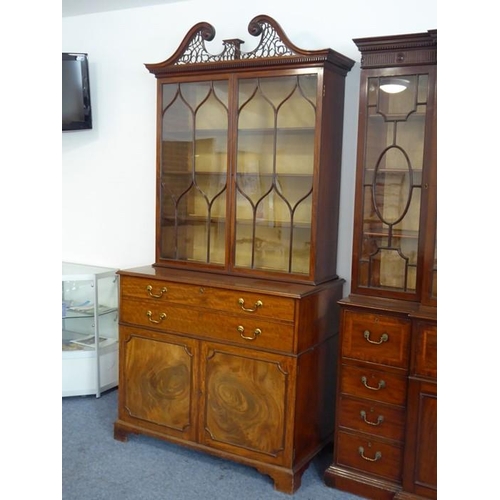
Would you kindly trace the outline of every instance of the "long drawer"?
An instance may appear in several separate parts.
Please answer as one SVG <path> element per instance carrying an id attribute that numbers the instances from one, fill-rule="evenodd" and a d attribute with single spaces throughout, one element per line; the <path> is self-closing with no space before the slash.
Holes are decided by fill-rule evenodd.
<path id="1" fill-rule="evenodd" d="M 225 314 L 215 310 L 200 309 L 193 307 L 185 307 L 172 303 L 163 302 L 163 303 L 124 297 L 121 302 L 120 309 L 120 321 L 128 324 L 154 328 L 158 330 L 203 337 L 209 339 L 227 341 L 258 348 L 263 348 L 287 352 L 293 352 L 294 328 L 293 323 L 273 322 L 253 316 L 243 317 L 239 315 Z"/>
<path id="2" fill-rule="evenodd" d="M 295 303 L 293 298 L 275 296 L 258 293 L 219 288 L 154 279 L 131 277 L 125 275 L 121 277 L 120 288 L 122 298 L 129 297 L 154 300 L 160 303 L 166 302 L 186 306 L 208 308 L 235 314 L 240 313 L 245 315 L 272 319 L 277 318 L 283 321 L 294 321 Z"/>

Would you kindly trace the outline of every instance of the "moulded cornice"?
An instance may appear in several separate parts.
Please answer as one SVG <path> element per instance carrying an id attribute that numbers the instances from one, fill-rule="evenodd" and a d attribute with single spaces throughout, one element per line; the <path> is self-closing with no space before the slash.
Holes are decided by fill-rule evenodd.
<path id="1" fill-rule="evenodd" d="M 390 66 L 401 66 L 431 64 L 437 64 L 437 30 L 433 29 L 426 32 L 403 35 L 397 35 L 380 37 L 362 38 L 352 39 L 362 54 L 361 63 L 361 68 L 370 68 Z"/>

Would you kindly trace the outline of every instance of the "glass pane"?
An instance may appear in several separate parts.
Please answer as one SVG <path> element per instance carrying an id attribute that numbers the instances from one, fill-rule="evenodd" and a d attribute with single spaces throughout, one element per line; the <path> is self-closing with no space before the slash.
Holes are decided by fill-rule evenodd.
<path id="1" fill-rule="evenodd" d="M 236 176 L 236 244 L 235 265 L 239 267 L 305 274 L 309 274 L 310 262 L 312 199 L 312 188 L 314 164 L 314 147 L 316 115 L 317 78 L 314 74 L 274 78 L 262 78 L 246 79 L 239 81 L 238 134 Z"/>
<path id="2" fill-rule="evenodd" d="M 228 98 L 227 81 L 217 82 L 207 82 L 168 84 L 163 86 L 163 102 L 160 193 L 162 206 L 161 221 L 160 256 L 167 259 L 196 261 L 205 263 L 224 264 L 225 260 L 226 206 L 227 182 Z"/>
<path id="3" fill-rule="evenodd" d="M 389 78 L 370 78 L 368 82 L 369 91 L 364 158 L 365 166 L 363 185 L 363 230 L 361 254 L 359 265 L 359 286 L 388 289 L 410 292 L 416 291 L 417 269 L 417 257 L 419 241 L 419 221 L 420 217 L 426 106 L 428 75 L 407 75 L 396 78 L 405 85 L 399 93 L 390 93 L 383 90 L 382 86 L 388 83 Z"/>

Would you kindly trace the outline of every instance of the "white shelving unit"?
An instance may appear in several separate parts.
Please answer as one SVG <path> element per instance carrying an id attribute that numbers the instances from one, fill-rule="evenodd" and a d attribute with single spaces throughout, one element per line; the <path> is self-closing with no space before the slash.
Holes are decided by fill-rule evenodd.
<path id="1" fill-rule="evenodd" d="M 117 269 L 63 262 L 62 267 L 62 397 L 94 394 L 99 398 L 101 393 L 118 385 L 118 280 Z"/>

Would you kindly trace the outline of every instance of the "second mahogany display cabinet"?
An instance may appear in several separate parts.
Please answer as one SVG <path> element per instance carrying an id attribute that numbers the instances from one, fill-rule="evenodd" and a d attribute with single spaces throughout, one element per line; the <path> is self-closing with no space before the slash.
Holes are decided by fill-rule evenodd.
<path id="1" fill-rule="evenodd" d="M 360 39 L 354 40 L 361 53 L 361 81 L 351 295 L 341 301 L 341 320 L 337 391 L 337 405 L 333 463 L 325 473 L 326 484 L 376 500 L 437 498 L 437 325 L 436 184 L 436 101 L 437 33 L 433 30 L 424 33 Z"/>
<path id="2" fill-rule="evenodd" d="M 336 272 L 340 176 L 345 76 L 355 62 L 330 49 L 308 51 L 294 47 L 275 20 L 262 14 L 249 22 L 249 34 L 261 38 L 255 49 L 245 52 L 240 39 L 224 40 L 224 50 L 215 56 L 207 51 L 205 42 L 213 40 L 216 32 L 208 22 L 194 25 L 171 58 L 146 67 L 157 78 L 157 164 L 156 257 L 153 265 L 120 271 L 120 353 L 119 412 L 114 437 L 125 441 L 129 433 L 143 433 L 249 465 L 272 477 L 278 490 L 293 494 L 312 458 L 333 438 L 335 375 L 340 300 L 344 281 Z"/>

